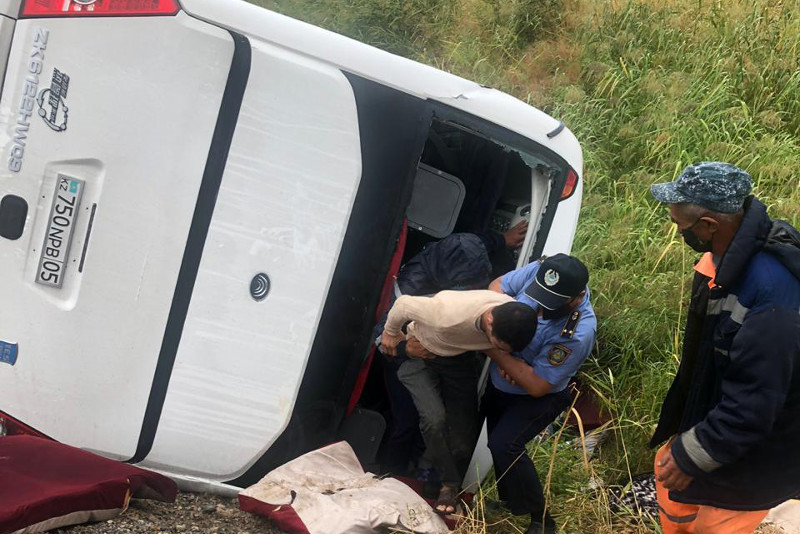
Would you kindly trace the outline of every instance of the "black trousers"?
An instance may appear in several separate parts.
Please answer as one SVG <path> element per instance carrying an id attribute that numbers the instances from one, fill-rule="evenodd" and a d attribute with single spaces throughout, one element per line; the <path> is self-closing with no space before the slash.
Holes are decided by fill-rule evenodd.
<path id="1" fill-rule="evenodd" d="M 526 444 L 548 426 L 570 403 L 570 396 L 567 390 L 543 396 L 538 398 L 527 395 L 508 394 L 499 390 L 493 386 L 490 379 L 481 405 L 487 417 L 488 444 L 493 460 L 499 495 L 514 515 L 532 514 L 535 516 L 544 514 L 545 502 L 542 485 L 533 462 L 526 452 Z"/>

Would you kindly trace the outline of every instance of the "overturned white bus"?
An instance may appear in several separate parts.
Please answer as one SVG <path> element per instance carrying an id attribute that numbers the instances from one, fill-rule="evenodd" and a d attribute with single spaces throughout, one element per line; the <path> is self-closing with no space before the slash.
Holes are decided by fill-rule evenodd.
<path id="1" fill-rule="evenodd" d="M 559 121 L 505 94 L 237 0 L 163 0 L 120 2 L 109 0 L 0 0 L 0 61 L 5 61 L 0 110 L 3 152 L 0 193 L 0 433 L 33 432 L 110 457 L 158 469 L 179 479 L 241 486 L 255 481 L 270 469 L 306 451 L 336 440 L 369 349 L 378 299 L 396 252 L 407 258 L 416 250 L 395 250 L 407 215 L 409 243 L 423 244 L 453 232 L 504 228 L 522 217 L 531 221 L 518 266 L 542 255 L 570 251 L 581 199 L 582 152 L 577 139 Z"/>

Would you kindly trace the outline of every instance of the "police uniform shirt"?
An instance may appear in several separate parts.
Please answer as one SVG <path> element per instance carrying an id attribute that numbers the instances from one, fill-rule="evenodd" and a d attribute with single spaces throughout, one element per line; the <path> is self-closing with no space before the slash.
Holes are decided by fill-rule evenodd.
<path id="1" fill-rule="evenodd" d="M 521 352 L 513 355 L 523 359 L 533 367 L 534 372 L 553 386 L 551 394 L 566 388 L 571 377 L 575 375 L 593 349 L 597 323 L 595 314 L 590 302 L 590 297 L 588 287 L 585 297 L 576 310 L 580 315 L 575 322 L 574 312 L 568 316 L 553 320 L 539 319 L 536 335 L 529 345 Z M 534 282 L 536 273 L 541 265 L 538 261 L 506 274 L 502 279 L 501 289 L 506 294 L 538 310 L 540 306 L 525 293 L 525 289 Z M 501 391 L 516 394 L 528 394 L 521 386 L 513 386 L 500 376 L 499 369 L 496 363 L 491 362 L 490 374 L 493 385 Z"/>

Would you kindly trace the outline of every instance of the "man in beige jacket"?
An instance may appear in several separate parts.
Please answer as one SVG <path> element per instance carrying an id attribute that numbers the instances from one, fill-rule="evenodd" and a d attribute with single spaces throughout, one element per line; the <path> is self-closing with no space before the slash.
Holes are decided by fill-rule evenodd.
<path id="1" fill-rule="evenodd" d="M 476 352 L 495 348 L 506 352 L 522 350 L 529 344 L 536 332 L 537 319 L 535 310 L 506 295 L 481 290 L 477 291 L 443 291 L 432 297 L 401 296 L 390 310 L 381 340 L 381 351 L 392 356 L 398 355 L 398 345 L 407 341 L 423 346 L 422 358 L 407 359 L 399 368 L 398 377 L 410 392 L 420 416 L 420 427 L 426 446 L 426 453 L 441 477 L 442 485 L 436 505 L 437 512 L 447 514 L 455 512 L 460 483 L 469 463 L 478 429 L 478 382 L 483 358 Z"/>

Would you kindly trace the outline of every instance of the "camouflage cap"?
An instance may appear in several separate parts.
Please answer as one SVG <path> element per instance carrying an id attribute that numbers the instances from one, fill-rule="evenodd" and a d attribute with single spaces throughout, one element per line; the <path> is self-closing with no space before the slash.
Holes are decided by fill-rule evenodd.
<path id="1" fill-rule="evenodd" d="M 753 186 L 753 181 L 749 174 L 743 170 L 731 164 L 720 162 L 702 162 L 686 167 L 674 182 L 655 184 L 651 186 L 651 193 L 657 201 L 668 204 L 687 203 L 694 204 L 709 210 L 721 213 L 736 213 L 741 209 Z"/>

